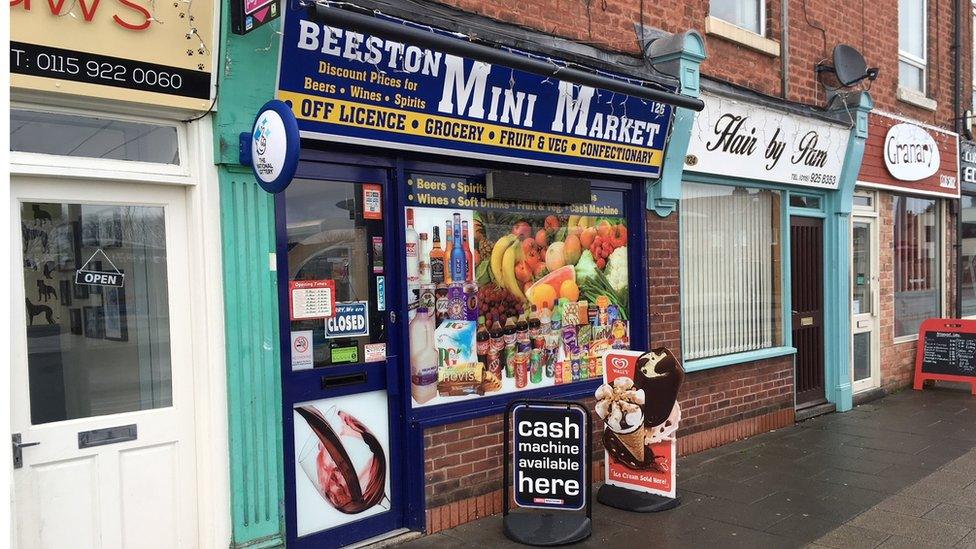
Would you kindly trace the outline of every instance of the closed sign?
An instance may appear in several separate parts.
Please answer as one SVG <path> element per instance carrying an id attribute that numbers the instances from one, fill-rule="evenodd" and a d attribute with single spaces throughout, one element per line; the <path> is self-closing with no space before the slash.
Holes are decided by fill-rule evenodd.
<path id="1" fill-rule="evenodd" d="M 325 323 L 325 338 L 331 338 L 365 336 L 369 334 L 368 311 L 368 303 L 364 301 L 337 303 L 335 309 L 335 315 L 327 319 Z"/>

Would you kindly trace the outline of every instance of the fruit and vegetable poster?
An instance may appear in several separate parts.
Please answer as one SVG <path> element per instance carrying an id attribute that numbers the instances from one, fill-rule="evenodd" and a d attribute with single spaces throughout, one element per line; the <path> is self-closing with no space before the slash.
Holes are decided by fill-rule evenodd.
<path id="1" fill-rule="evenodd" d="M 389 424 L 386 391 L 374 391 L 296 404 L 293 411 L 295 456 L 295 487 L 297 530 L 299 536 L 319 532 L 390 510 L 389 445 Z"/>
<path id="2" fill-rule="evenodd" d="M 675 497 L 676 434 L 680 420 L 680 408 L 677 402 L 678 390 L 684 378 L 684 373 L 680 363 L 670 351 L 663 347 L 647 352 L 614 350 L 604 355 L 604 382 L 595 393 L 595 411 L 605 426 L 603 440 L 606 454 L 605 463 L 605 476 L 607 484 L 672 498 Z"/>
<path id="3" fill-rule="evenodd" d="M 411 391 L 414 406 L 434 405 L 490 395 L 595 379 L 602 377 L 602 355 L 611 349 L 629 349 L 628 233 L 624 215 L 623 192 L 610 190 L 593 190 L 591 203 L 570 205 L 500 201 L 486 198 L 483 180 L 413 173 L 408 176 L 407 205 L 405 209 Z"/>

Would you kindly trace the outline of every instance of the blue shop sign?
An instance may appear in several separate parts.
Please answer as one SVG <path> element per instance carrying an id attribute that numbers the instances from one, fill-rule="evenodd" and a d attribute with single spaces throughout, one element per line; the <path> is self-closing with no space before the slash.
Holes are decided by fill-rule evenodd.
<path id="1" fill-rule="evenodd" d="M 673 106 L 576 84 L 369 35 L 312 21 L 304 8 L 285 10 L 277 98 L 291 105 L 303 137 L 541 166 L 583 168 L 589 171 L 655 178 L 660 175 L 664 152 L 672 120 Z M 597 71 L 613 79 L 644 85 L 660 85 Z M 510 49 L 516 54 L 540 58 L 536 55 Z M 557 68 L 565 63 L 545 58 Z"/>
<path id="2" fill-rule="evenodd" d="M 368 305 L 367 301 L 349 302 L 336 303 L 335 315 L 326 319 L 324 333 L 324 337 L 328 339 L 332 338 L 365 336 L 369 334 Z"/>

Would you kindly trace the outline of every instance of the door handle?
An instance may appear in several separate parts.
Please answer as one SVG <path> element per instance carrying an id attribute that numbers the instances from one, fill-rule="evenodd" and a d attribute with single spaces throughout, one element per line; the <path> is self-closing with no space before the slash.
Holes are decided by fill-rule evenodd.
<path id="1" fill-rule="evenodd" d="M 40 444 L 40 442 L 22 442 L 21 435 L 19 432 L 11 435 L 12 437 L 13 469 L 21 468 L 23 464 L 22 455 L 22 449 Z"/>

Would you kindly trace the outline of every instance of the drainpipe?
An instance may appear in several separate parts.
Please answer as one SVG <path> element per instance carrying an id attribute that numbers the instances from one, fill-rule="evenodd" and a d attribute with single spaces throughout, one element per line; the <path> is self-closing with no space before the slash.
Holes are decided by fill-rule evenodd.
<path id="1" fill-rule="evenodd" d="M 782 4 L 781 13 L 781 86 L 782 98 L 789 101 L 789 78 L 790 74 L 789 65 L 790 38 L 789 27 L 789 0 L 783 0 Z"/>
<path id="2" fill-rule="evenodd" d="M 964 126 L 961 91 L 962 81 L 961 75 L 962 55 L 961 45 L 963 0 L 955 0 L 955 22 L 953 36 L 953 107 L 955 131 L 962 137 Z M 956 218 L 956 227 L 954 247 L 955 255 L 955 318 L 962 318 L 962 301 L 961 290 L 963 278 L 962 271 L 962 247 L 961 243 L 962 225 L 962 201 L 961 196 L 957 201 L 955 210 Z M 958 183 L 961 186 L 961 176 Z"/>

